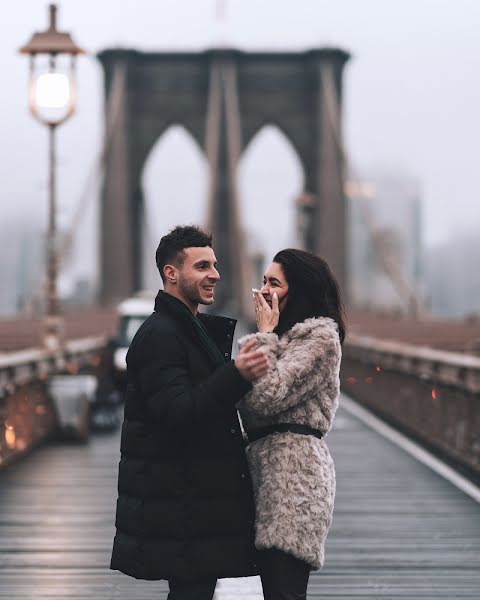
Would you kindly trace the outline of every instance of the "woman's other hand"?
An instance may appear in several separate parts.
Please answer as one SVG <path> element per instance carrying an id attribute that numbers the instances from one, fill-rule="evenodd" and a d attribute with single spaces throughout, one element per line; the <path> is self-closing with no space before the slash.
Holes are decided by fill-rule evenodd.
<path id="1" fill-rule="evenodd" d="M 244 344 L 237 355 L 234 362 L 241 375 L 248 381 L 253 382 L 265 375 L 268 369 L 268 359 L 266 353 L 262 350 L 257 348 L 257 343 L 255 339 L 251 339 Z"/>
<path id="2" fill-rule="evenodd" d="M 275 292 L 272 297 L 272 306 L 269 305 L 259 290 L 253 288 L 253 298 L 255 310 L 257 327 L 259 332 L 264 333 L 272 332 L 278 324 L 279 318 L 279 303 L 277 294 Z"/>

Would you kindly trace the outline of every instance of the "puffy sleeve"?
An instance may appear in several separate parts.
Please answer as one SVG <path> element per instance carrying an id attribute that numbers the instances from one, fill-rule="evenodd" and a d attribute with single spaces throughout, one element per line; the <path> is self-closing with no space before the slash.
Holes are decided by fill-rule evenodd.
<path id="1" fill-rule="evenodd" d="M 151 328 L 143 337 L 141 343 L 134 343 L 127 356 L 127 363 L 144 397 L 152 419 L 166 423 L 170 427 L 185 427 L 193 424 L 199 419 L 208 419 L 223 412 L 230 412 L 235 405 L 250 388 L 251 384 L 243 378 L 232 360 L 219 368 L 212 374 L 199 383 L 193 384 L 188 368 L 188 361 L 185 350 L 174 334 L 161 335 Z"/>
<path id="2" fill-rule="evenodd" d="M 341 354 L 340 342 L 335 322 L 325 323 L 312 319 L 316 324 L 304 322 L 297 335 L 285 342 L 273 334 L 259 333 L 246 336 L 239 341 L 240 347 L 251 338 L 257 339 L 259 346 L 267 353 L 269 360 L 269 368 L 266 375 L 253 384 L 253 388 L 244 398 L 242 402 L 248 410 L 262 416 L 276 415 L 302 402 L 313 392 L 326 385 L 330 385 L 338 379 Z"/>

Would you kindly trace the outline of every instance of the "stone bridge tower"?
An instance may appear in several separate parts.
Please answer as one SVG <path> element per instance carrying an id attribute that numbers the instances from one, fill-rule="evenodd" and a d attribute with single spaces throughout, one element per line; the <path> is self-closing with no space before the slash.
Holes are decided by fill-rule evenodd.
<path id="1" fill-rule="evenodd" d="M 266 124 L 276 125 L 292 143 L 304 168 L 305 193 L 311 200 L 310 215 L 305 232 L 305 247 L 328 260 L 344 291 L 346 279 L 345 205 L 343 187 L 343 156 L 341 146 L 341 105 L 343 68 L 350 55 L 339 49 L 328 48 L 297 52 L 248 52 L 226 49 L 197 52 L 145 53 L 132 50 L 105 50 L 98 55 L 105 71 L 105 90 L 107 99 L 105 172 L 101 212 L 101 302 L 112 303 L 129 295 L 141 287 L 141 229 L 143 204 L 141 177 L 143 165 L 156 140 L 172 125 L 179 124 L 188 130 L 208 158 L 210 174 L 207 223 L 214 234 L 215 250 L 221 262 L 223 283 L 219 288 L 215 311 L 229 310 L 245 316 L 251 284 L 241 221 L 236 177 L 237 165 L 243 151 L 258 131 Z"/>

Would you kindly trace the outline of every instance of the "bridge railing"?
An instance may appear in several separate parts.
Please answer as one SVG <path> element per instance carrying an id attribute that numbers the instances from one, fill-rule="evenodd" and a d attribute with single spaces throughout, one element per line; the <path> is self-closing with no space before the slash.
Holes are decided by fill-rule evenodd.
<path id="1" fill-rule="evenodd" d="M 17 456 L 24 453 L 41 441 L 54 434 L 58 427 L 58 409 L 48 389 L 48 383 L 54 375 L 76 375 L 84 373 L 98 373 L 102 366 L 104 353 L 107 342 L 104 337 L 92 337 L 68 341 L 62 350 L 54 353 L 40 349 L 33 349 L 0 355 L 0 468 Z"/>
<path id="2" fill-rule="evenodd" d="M 475 478 L 480 478 L 480 358 L 472 356 L 350 334 L 345 345 L 341 373 L 342 387 L 344 391 L 423 444 L 438 453 Z"/>
<path id="3" fill-rule="evenodd" d="M 341 371 L 342 387 L 348 394 L 376 412 L 399 428 L 480 478 L 480 358 L 368 337 L 350 335 L 345 345 Z M 101 370 L 107 341 L 103 336 L 69 341 L 62 351 L 54 354 L 43 350 L 29 350 L 0 356 L 0 467 L 13 457 L 26 451 L 41 440 L 54 433 L 58 425 L 58 412 L 48 392 L 47 382 L 53 375 L 91 373 Z"/>

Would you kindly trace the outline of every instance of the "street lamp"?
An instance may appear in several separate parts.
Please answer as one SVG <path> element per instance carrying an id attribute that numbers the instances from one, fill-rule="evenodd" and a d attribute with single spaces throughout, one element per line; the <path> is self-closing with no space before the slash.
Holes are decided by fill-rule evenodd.
<path id="1" fill-rule="evenodd" d="M 44 344 L 51 349 L 56 349 L 62 344 L 63 330 L 63 323 L 60 315 L 57 288 L 57 274 L 58 268 L 56 218 L 56 155 L 55 138 L 56 128 L 74 114 L 76 106 L 76 85 L 75 68 L 76 56 L 85 52 L 73 42 L 70 34 L 57 31 L 56 24 L 57 7 L 53 3 L 49 7 L 50 22 L 47 31 L 34 33 L 28 43 L 20 49 L 20 53 L 30 55 L 30 67 L 28 89 L 29 108 L 33 116 L 49 128 L 49 205 L 46 266 L 46 312 L 44 336 Z M 67 58 L 68 64 L 61 62 Z"/>

